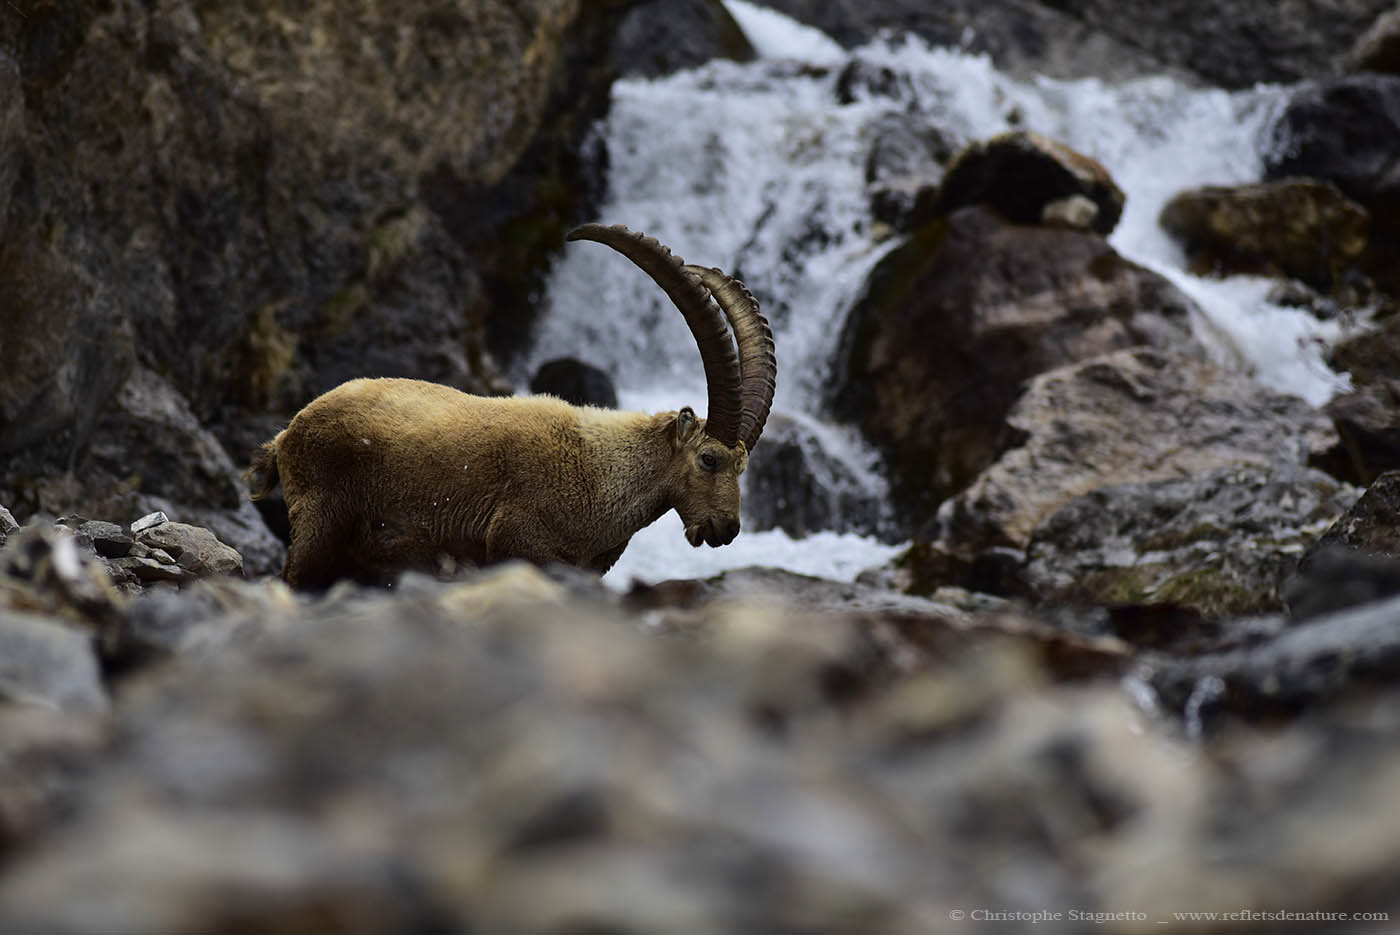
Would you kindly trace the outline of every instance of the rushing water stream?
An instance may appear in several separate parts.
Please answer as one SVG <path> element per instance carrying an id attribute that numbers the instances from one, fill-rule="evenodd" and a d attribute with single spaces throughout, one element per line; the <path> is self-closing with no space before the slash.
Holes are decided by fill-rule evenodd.
<path id="1" fill-rule="evenodd" d="M 1284 89 L 1262 88 L 1244 92 L 1193 89 L 1165 77 L 1109 86 L 1096 80 L 1019 82 L 999 73 L 987 59 L 904 39 L 845 51 L 820 32 L 750 3 L 730 0 L 729 7 L 761 55 L 754 63 L 715 62 L 658 80 L 625 79 L 614 86 L 612 111 L 596 132 L 608 155 L 609 188 L 600 220 L 646 231 L 692 262 L 721 267 L 745 279 L 774 325 L 780 371 L 774 410 L 800 421 L 870 494 L 882 491 L 873 454 L 851 429 L 824 424 L 820 402 L 842 323 L 869 270 L 898 238 L 881 238 L 871 214 L 866 169 L 879 121 L 908 120 L 933 128 L 954 147 L 1012 129 L 1031 128 L 1102 161 L 1128 196 L 1124 215 L 1110 242 L 1124 255 L 1169 277 L 1204 309 L 1196 333 L 1219 356 L 1269 384 L 1320 404 L 1345 384 L 1321 360 L 1321 344 L 1334 338 L 1333 325 L 1267 302 L 1268 281 L 1244 277 L 1212 282 L 1184 272 L 1181 253 L 1155 223 L 1164 201 L 1186 187 L 1254 181 L 1259 175 L 1261 136 Z M 654 411 L 689 404 L 703 410 L 705 395 L 698 353 L 681 318 L 644 274 L 603 247 L 572 244 L 551 274 L 547 310 L 536 344 L 515 375 L 521 385 L 542 361 L 570 354 L 612 373 L 623 407 Z M 891 556 L 899 547 L 868 537 L 827 532 L 795 540 L 780 531 L 746 532 L 728 547 L 691 549 L 674 512 L 638 535 L 606 580 L 620 587 L 630 580 L 709 575 L 726 568 L 762 563 L 845 580 Z M 841 73 L 853 63 L 882 80 L 838 86 Z"/>

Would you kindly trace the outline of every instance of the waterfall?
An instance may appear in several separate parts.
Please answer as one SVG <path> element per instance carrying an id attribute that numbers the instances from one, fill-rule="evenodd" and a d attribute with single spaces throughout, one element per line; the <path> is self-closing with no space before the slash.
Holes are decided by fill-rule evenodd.
<path id="1" fill-rule="evenodd" d="M 773 323 L 780 367 L 774 409 L 820 431 L 821 443 L 870 492 L 882 490 L 874 454 L 850 428 L 825 425 L 822 403 L 845 316 L 869 271 L 895 243 L 872 218 L 866 167 L 883 121 L 906 120 L 933 127 L 954 147 L 1012 129 L 1030 129 L 1059 140 L 1103 163 L 1127 194 L 1125 213 L 1110 242 L 1124 255 L 1164 274 L 1201 304 L 1197 333 L 1219 358 L 1246 369 L 1263 382 L 1320 404 L 1345 384 L 1322 363 L 1322 346 L 1335 338 L 1334 326 L 1267 302 L 1268 280 L 1243 277 L 1211 282 L 1184 271 L 1182 254 L 1155 222 L 1164 200 L 1186 187 L 1254 181 L 1259 177 L 1261 135 L 1286 89 L 1265 87 L 1239 92 L 1193 88 L 1161 76 L 1113 86 L 1098 81 L 1016 80 L 998 72 L 986 57 L 926 45 L 914 37 L 882 39 L 848 52 L 813 28 L 741 0 L 727 4 L 761 56 L 749 64 L 719 61 L 656 80 L 628 79 L 615 83 L 611 111 L 594 132 L 607 155 L 608 189 L 599 220 L 644 230 L 691 262 L 719 266 L 745 280 Z M 682 320 L 655 285 L 623 259 L 589 244 L 572 244 L 550 273 L 546 311 L 532 349 L 511 374 L 522 385 L 541 361 L 574 355 L 611 372 L 623 407 L 654 411 L 688 404 L 702 410 L 705 396 L 698 353 Z M 745 532 L 727 548 L 691 550 L 673 513 L 637 536 L 607 581 L 700 576 L 751 563 L 846 579 L 895 553 L 899 546 L 852 534 L 822 533 L 795 541 L 779 531 Z"/>

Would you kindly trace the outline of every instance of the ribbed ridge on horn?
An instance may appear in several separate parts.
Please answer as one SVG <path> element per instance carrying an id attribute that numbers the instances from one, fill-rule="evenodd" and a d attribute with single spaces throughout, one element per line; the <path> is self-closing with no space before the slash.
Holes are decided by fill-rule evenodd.
<path id="1" fill-rule="evenodd" d="M 732 326 L 738 347 L 742 391 L 739 435 L 751 453 L 759 438 L 769 414 L 775 390 L 777 370 L 774 341 L 770 325 L 760 311 L 757 301 L 741 281 L 729 276 L 719 269 L 687 266 L 710 290 Z"/>
<path id="2" fill-rule="evenodd" d="M 739 441 L 742 409 L 740 366 L 732 336 L 724 314 L 710 300 L 710 292 L 703 280 L 659 241 L 619 225 L 584 224 L 567 233 L 567 241 L 590 240 L 602 243 L 621 253 L 646 273 L 666 293 L 683 316 L 697 342 L 703 363 L 708 395 L 706 433 L 730 447 Z"/>

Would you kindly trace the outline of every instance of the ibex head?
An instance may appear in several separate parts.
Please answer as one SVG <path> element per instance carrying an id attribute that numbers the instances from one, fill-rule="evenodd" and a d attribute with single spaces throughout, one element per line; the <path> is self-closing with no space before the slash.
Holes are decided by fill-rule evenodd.
<path id="1" fill-rule="evenodd" d="M 729 544 L 739 532 L 740 502 L 739 479 L 760 436 L 770 410 L 776 382 L 776 362 L 772 332 L 757 303 L 742 283 L 717 269 L 688 265 L 657 241 L 621 226 L 586 224 L 570 232 L 568 240 L 588 239 L 603 243 L 626 255 L 664 290 L 683 315 L 698 344 L 707 381 L 707 419 L 699 419 L 689 407 L 682 408 L 670 423 L 672 457 L 665 484 L 671 503 L 685 524 L 685 536 L 692 546 Z"/>
<path id="2" fill-rule="evenodd" d="M 674 507 L 684 523 L 686 537 L 692 546 L 698 546 L 703 542 L 711 546 L 726 545 L 734 539 L 740 528 L 740 501 L 739 478 L 748 465 L 748 452 L 743 444 L 727 445 L 705 432 L 705 420 L 698 418 L 690 407 L 685 407 L 676 415 L 672 432 L 674 450 L 673 475 L 670 482 Z"/>

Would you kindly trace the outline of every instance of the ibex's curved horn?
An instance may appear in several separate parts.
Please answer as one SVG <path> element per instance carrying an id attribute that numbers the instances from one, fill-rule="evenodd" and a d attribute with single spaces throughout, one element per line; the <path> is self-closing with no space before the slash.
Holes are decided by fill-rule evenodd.
<path id="1" fill-rule="evenodd" d="M 696 274 L 709 289 L 729 320 L 738 346 L 741 381 L 741 411 L 739 435 L 750 453 L 759 439 L 769 414 L 775 390 L 777 369 L 774 342 L 770 325 L 759 309 L 757 301 L 742 282 L 717 269 L 690 265 L 685 268 Z"/>
<path id="2" fill-rule="evenodd" d="M 593 240 L 611 247 L 629 258 L 662 288 L 681 312 L 698 344 L 703 363 L 708 392 L 706 433 L 732 447 L 740 440 L 741 406 L 741 373 L 734 340 L 724 315 L 710 300 L 710 292 L 699 275 L 690 269 L 664 245 L 654 239 L 620 225 L 584 224 L 568 233 L 567 240 Z"/>

